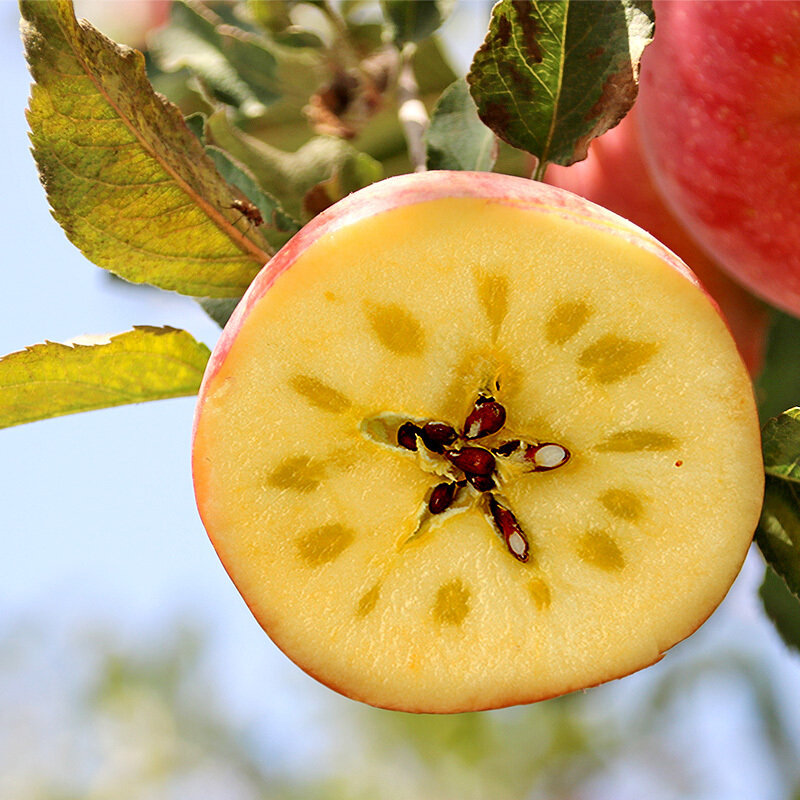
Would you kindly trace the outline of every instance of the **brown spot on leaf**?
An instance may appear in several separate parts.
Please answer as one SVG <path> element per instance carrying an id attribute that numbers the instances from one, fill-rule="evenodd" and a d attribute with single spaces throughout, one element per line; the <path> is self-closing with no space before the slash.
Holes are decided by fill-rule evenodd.
<path id="1" fill-rule="evenodd" d="M 499 15 L 497 21 L 497 43 L 502 47 L 506 47 L 509 43 L 511 38 L 512 26 L 510 21 L 505 15 Z"/>
<path id="2" fill-rule="evenodd" d="M 483 122 L 498 134 L 505 132 L 511 123 L 511 116 L 509 111 L 501 104 L 493 101 L 484 104 L 481 118 Z"/>
<path id="3" fill-rule="evenodd" d="M 533 7 L 531 0 L 513 0 L 512 5 L 516 13 L 519 26 L 522 32 L 523 48 L 529 60 L 535 63 L 540 63 L 543 57 L 541 49 L 538 43 L 538 25 L 532 13 Z"/>

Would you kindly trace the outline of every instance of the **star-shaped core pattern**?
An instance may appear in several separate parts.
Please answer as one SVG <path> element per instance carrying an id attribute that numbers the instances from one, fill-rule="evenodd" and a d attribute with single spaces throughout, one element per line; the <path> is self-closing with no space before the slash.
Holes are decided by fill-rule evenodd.
<path id="1" fill-rule="evenodd" d="M 448 511 L 468 485 L 475 490 L 474 496 L 489 518 L 511 554 L 520 562 L 527 562 L 530 554 L 530 542 L 508 501 L 499 497 L 496 491 L 501 480 L 499 467 L 503 461 L 523 472 L 541 472 L 555 469 L 567 463 L 571 455 L 567 447 L 555 442 L 528 441 L 518 438 L 503 440 L 494 435 L 502 432 L 506 422 L 506 409 L 491 395 L 479 394 L 460 430 L 445 422 L 432 420 L 422 423 L 410 420 L 401 423 L 396 432 L 396 443 L 408 451 L 424 452 L 425 459 L 420 461 L 426 470 L 448 478 L 433 487 L 427 501 L 428 512 L 433 516 Z M 494 446 L 482 446 L 478 441 L 494 436 Z"/>

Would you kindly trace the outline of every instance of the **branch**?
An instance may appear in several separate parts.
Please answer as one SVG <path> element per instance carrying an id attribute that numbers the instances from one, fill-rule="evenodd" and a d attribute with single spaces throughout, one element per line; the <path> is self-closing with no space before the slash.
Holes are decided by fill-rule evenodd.
<path id="1" fill-rule="evenodd" d="M 426 171 L 426 150 L 424 142 L 424 135 L 429 123 L 428 112 L 419 97 L 419 88 L 413 70 L 413 60 L 416 50 L 416 45 L 409 43 L 404 46 L 401 52 L 401 59 L 397 85 L 398 111 L 398 116 L 402 126 L 407 145 L 409 156 L 414 172 L 421 172 Z"/>

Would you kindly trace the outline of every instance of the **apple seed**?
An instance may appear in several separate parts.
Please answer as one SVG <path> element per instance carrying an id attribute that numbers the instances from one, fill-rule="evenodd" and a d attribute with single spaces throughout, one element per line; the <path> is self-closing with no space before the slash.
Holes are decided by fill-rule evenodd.
<path id="1" fill-rule="evenodd" d="M 413 451 L 417 451 L 417 435 L 422 432 L 419 427 L 410 422 L 406 422 L 401 425 L 397 432 L 397 441 L 400 446 Z"/>
<path id="2" fill-rule="evenodd" d="M 464 437 L 468 439 L 475 439 L 484 437 L 497 432 L 502 428 L 506 420 L 506 412 L 504 407 L 492 397 L 480 396 L 473 407 L 464 424 Z"/>
<path id="3" fill-rule="evenodd" d="M 481 492 L 490 491 L 496 487 L 495 481 L 491 475 L 467 475 L 467 481 L 476 489 Z"/>
<path id="4" fill-rule="evenodd" d="M 521 562 L 527 562 L 529 555 L 529 544 L 526 536 L 511 510 L 500 504 L 494 496 L 489 494 L 489 508 L 495 525 L 502 536 L 510 553 Z"/>
<path id="5" fill-rule="evenodd" d="M 439 514 L 443 512 L 452 504 L 457 488 L 457 484 L 453 482 L 443 482 L 434 487 L 428 503 L 428 508 L 431 514 Z"/>
<path id="6" fill-rule="evenodd" d="M 427 422 L 421 430 L 421 436 L 427 448 L 433 452 L 440 453 L 444 452 L 444 447 L 454 442 L 457 435 L 453 427 L 445 423 L 439 422 Z"/>
<path id="7" fill-rule="evenodd" d="M 495 460 L 493 455 L 489 451 L 479 447 L 466 447 L 458 450 L 454 450 L 444 453 L 447 460 L 468 475 L 490 476 L 493 472 L 495 468 Z"/>

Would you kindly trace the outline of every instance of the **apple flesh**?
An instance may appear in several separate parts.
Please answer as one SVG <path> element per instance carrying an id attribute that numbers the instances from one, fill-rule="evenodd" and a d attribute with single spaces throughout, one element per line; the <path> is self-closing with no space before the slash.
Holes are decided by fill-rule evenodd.
<path id="1" fill-rule="evenodd" d="M 539 183 L 497 174 L 432 172 L 388 179 L 349 196 L 313 220 L 266 265 L 240 303 L 212 355 L 200 392 L 193 435 L 193 472 L 199 512 L 219 557 L 257 619 L 279 647 L 309 674 L 345 695 L 382 707 L 421 712 L 458 712 L 531 702 L 607 681 L 651 664 L 703 622 L 724 596 L 743 562 L 760 511 L 763 483 L 759 431 L 749 378 L 725 323 L 686 265 L 643 230 L 573 194 Z"/>
<path id="2" fill-rule="evenodd" d="M 718 304 L 730 328 L 745 363 L 752 375 L 758 374 L 763 362 L 768 316 L 767 307 L 732 279 L 714 262 L 666 207 L 655 187 L 644 162 L 638 128 L 637 106 L 615 127 L 591 142 L 587 159 L 567 167 L 552 165 L 548 168 L 546 179 L 549 184 L 571 191 L 620 215 L 646 230 L 680 257 L 700 280 L 706 290 Z"/>
<path id="3" fill-rule="evenodd" d="M 748 289 L 789 313 L 800 314 L 800 47 L 800 2 L 705 2 L 690 0 L 683 2 L 656 2 L 657 32 L 653 43 L 643 55 L 638 106 L 645 157 L 658 189 L 671 210 L 708 254 Z"/>

